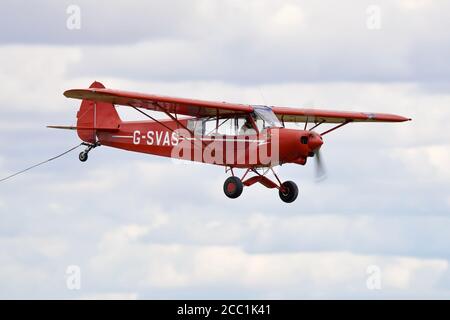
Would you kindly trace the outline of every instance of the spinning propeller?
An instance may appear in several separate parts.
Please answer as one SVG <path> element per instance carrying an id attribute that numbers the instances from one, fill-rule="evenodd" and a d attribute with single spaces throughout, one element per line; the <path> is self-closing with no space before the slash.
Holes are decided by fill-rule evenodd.
<path id="1" fill-rule="evenodd" d="M 326 177 L 326 171 L 321 155 L 320 150 L 323 143 L 322 137 L 317 133 L 311 131 L 310 136 L 308 142 L 309 149 L 314 153 L 315 163 L 315 169 L 316 181 L 318 182 L 323 181 Z"/>
<path id="2" fill-rule="evenodd" d="M 323 162 L 321 158 L 320 147 L 314 151 L 315 155 L 315 164 L 316 162 L 315 168 L 316 182 L 320 182 L 326 179 L 327 176 L 326 169 Z"/>

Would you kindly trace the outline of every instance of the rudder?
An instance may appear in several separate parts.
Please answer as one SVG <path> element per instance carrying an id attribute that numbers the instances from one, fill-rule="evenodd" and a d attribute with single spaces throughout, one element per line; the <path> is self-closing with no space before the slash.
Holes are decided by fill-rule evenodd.
<path id="1" fill-rule="evenodd" d="M 77 133 L 80 139 L 89 143 L 95 143 L 97 139 L 96 136 L 96 132 L 100 130 L 106 130 L 117 129 L 121 122 L 121 120 L 113 104 L 105 102 L 86 100 L 82 100 L 77 116 Z M 100 89 L 105 88 L 100 82 L 95 81 L 91 84 L 90 88 Z"/>

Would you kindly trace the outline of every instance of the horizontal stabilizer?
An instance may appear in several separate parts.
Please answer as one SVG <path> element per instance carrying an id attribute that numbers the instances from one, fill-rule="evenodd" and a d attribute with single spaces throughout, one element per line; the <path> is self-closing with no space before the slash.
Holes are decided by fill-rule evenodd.
<path id="1" fill-rule="evenodd" d="M 88 130 L 107 131 L 117 131 L 119 130 L 118 127 L 96 127 L 78 126 L 55 126 L 49 125 L 51 126 L 47 126 L 47 128 L 59 129 L 72 130 Z"/>
<path id="2" fill-rule="evenodd" d="M 55 126 L 49 125 L 51 126 L 47 126 L 47 128 L 60 129 L 72 130 L 76 130 L 77 129 L 76 126 Z"/>

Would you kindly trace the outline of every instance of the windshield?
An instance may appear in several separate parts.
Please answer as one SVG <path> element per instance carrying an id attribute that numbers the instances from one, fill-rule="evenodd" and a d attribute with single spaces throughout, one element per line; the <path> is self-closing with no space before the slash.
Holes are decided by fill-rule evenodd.
<path id="1" fill-rule="evenodd" d="M 264 123 L 264 128 L 271 127 L 283 127 L 281 123 L 274 113 L 273 113 L 272 109 L 266 106 L 252 106 L 254 107 L 254 111 L 258 118 L 260 118 Z"/>

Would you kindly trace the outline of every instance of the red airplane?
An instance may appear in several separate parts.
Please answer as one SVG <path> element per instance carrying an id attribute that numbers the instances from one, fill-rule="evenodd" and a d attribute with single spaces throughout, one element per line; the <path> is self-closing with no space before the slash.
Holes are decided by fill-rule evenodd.
<path id="1" fill-rule="evenodd" d="M 76 130 L 86 149 L 79 154 L 79 161 L 86 161 L 91 150 L 101 145 L 138 152 L 224 166 L 226 172 L 231 171 L 231 176 L 225 180 L 223 188 L 225 195 L 232 199 L 240 196 L 244 186 L 248 187 L 258 182 L 268 188 L 278 188 L 281 200 L 288 203 L 292 202 L 298 197 L 298 186 L 292 181 L 281 182 L 273 169 L 274 166 L 290 163 L 301 165 L 305 165 L 309 157 L 316 157 L 319 173 L 323 172 L 319 151 L 323 142 L 323 136 L 351 122 L 403 122 L 411 119 L 396 115 L 374 113 L 330 111 L 315 109 L 302 109 L 282 107 L 216 102 L 161 96 L 107 89 L 99 82 L 95 82 L 87 89 L 74 89 L 64 92 L 65 97 L 83 100 L 77 115 L 77 126 L 48 126 L 52 128 Z M 116 105 L 129 106 L 150 119 L 143 121 L 122 121 L 116 110 Z M 304 123 L 303 130 L 286 128 L 286 122 Z M 319 134 L 313 130 L 323 124 L 335 124 L 333 127 Z M 145 110 L 161 112 L 167 116 L 165 119 L 158 119 Z M 241 177 L 236 176 L 233 169 L 247 169 Z M 266 177 L 269 172 L 273 172 L 276 182 Z"/>

